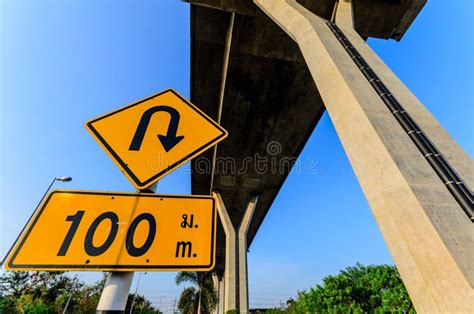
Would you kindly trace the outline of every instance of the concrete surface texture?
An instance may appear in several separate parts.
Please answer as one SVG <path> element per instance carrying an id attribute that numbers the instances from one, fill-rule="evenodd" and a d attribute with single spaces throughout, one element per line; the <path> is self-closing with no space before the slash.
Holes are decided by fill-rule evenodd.
<path id="1" fill-rule="evenodd" d="M 367 80 L 324 21 L 294 1 L 281 1 L 255 0 L 257 4 L 283 28 L 298 43 L 350 161 L 416 308 L 420 312 L 470 312 L 474 310 L 473 299 L 474 267 L 472 262 L 474 255 L 474 238 L 472 222 L 456 201 L 390 112 Z M 472 160 L 451 138 L 416 98 L 370 49 L 362 38 L 346 23 L 341 23 L 339 15 L 336 21 L 352 44 L 420 126 L 423 131 L 441 151 L 470 187 L 473 183 Z"/>

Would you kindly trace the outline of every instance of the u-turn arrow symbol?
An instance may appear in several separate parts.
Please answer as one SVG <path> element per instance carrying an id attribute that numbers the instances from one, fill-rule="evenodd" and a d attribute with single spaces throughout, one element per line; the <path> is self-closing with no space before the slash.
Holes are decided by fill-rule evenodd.
<path id="1" fill-rule="evenodd" d="M 129 148 L 129 150 L 135 151 L 139 151 L 151 118 L 155 113 L 162 111 L 167 112 L 171 118 L 166 135 L 162 135 L 158 134 L 157 136 L 166 152 L 168 152 L 178 144 L 185 136 L 177 136 L 177 129 L 179 124 L 180 118 L 179 112 L 175 109 L 171 107 L 167 106 L 155 106 L 145 111 L 142 116 L 138 125 L 135 133 Z"/>

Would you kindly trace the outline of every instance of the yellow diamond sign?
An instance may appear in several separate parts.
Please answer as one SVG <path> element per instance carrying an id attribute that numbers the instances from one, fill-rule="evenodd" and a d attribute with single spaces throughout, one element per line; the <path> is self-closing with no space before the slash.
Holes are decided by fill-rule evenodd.
<path id="1" fill-rule="evenodd" d="M 227 137 L 227 132 L 219 125 L 183 97 L 173 90 L 169 89 L 111 112 L 87 122 L 86 127 L 92 135 L 137 189 L 143 189 L 152 184 L 168 173 L 201 153 Z"/>

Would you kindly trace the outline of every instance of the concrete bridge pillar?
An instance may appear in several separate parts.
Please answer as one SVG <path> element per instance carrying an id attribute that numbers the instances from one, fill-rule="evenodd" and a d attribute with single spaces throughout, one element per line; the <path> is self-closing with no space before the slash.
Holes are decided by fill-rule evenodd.
<path id="1" fill-rule="evenodd" d="M 223 281 L 224 290 L 223 297 L 224 300 L 223 313 L 236 308 L 241 313 L 248 313 L 249 309 L 248 292 L 247 250 L 248 252 L 247 241 L 247 234 L 258 199 L 257 196 L 252 197 L 247 207 L 240 225 L 236 233 L 235 227 L 233 225 L 221 196 L 218 192 L 213 192 L 217 199 L 217 208 L 226 236 L 226 246 L 225 269 Z"/>
<path id="2" fill-rule="evenodd" d="M 333 15 L 333 21 L 327 21 L 313 14 L 294 0 L 253 0 L 256 4 L 298 44 L 332 121 L 417 311 L 421 313 L 474 313 L 474 269 L 473 194 L 469 186 L 474 186 L 473 161 L 457 144 L 423 105 L 370 48 L 353 28 L 352 9 L 350 1 L 340 0 Z"/>
<path id="3" fill-rule="evenodd" d="M 225 314 L 224 309 L 224 278 L 215 273 L 213 274 L 214 288 L 215 290 L 218 298 L 218 302 L 214 310 L 213 309 L 213 314 Z"/>

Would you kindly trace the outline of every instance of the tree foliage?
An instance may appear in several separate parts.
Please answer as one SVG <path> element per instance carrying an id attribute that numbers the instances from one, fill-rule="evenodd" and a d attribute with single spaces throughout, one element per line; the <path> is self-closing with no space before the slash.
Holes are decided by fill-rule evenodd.
<path id="1" fill-rule="evenodd" d="M 199 305 L 200 304 L 202 314 L 203 313 L 210 313 L 215 307 L 218 301 L 212 277 L 212 272 L 179 272 L 175 279 L 177 284 L 187 283 L 191 283 L 194 287 L 185 288 L 181 294 L 178 304 L 178 308 L 182 314 L 191 314 L 198 313 Z"/>
<path id="2" fill-rule="evenodd" d="M 197 312 L 198 304 L 197 290 L 193 287 L 187 287 L 189 288 L 185 288 L 181 294 L 178 304 L 178 308 L 182 314 L 192 314 Z"/>
<path id="3" fill-rule="evenodd" d="M 135 295 L 136 294 L 131 293 L 128 297 L 125 313 L 130 313 L 130 310 L 133 302 L 133 313 L 148 314 L 150 314 L 161 313 L 158 309 L 152 306 L 151 302 L 144 297 L 144 296 L 139 294 Z"/>
<path id="4" fill-rule="evenodd" d="M 102 279 L 92 285 L 88 285 L 78 280 L 78 277 L 71 277 L 62 272 L 6 272 L 0 278 L 0 313 L 62 313 L 69 300 L 67 313 L 94 313 L 100 298 L 100 295 L 106 279 L 105 274 Z M 134 312 L 147 313 L 160 313 L 142 295 L 136 295 L 134 305 Z M 134 295 L 130 293 L 127 305 L 128 314 Z"/>
<path id="5" fill-rule="evenodd" d="M 290 299 L 287 303 L 288 307 L 282 312 L 291 313 L 416 313 L 404 285 L 396 268 L 388 265 L 368 266 L 358 264 L 354 267 L 348 267 L 337 275 L 324 277 L 323 284 L 302 292 L 299 292 L 296 300 Z M 276 310 L 271 313 L 278 313 Z"/>
<path id="6" fill-rule="evenodd" d="M 50 313 L 59 312 L 65 305 L 69 297 L 69 292 L 79 288 L 81 285 L 77 279 L 69 277 L 60 272 L 7 272 L 0 277 L 0 312 L 46 313 Z"/>

